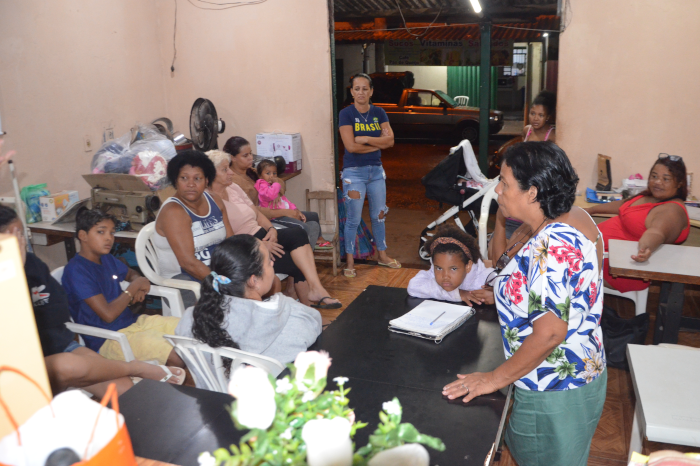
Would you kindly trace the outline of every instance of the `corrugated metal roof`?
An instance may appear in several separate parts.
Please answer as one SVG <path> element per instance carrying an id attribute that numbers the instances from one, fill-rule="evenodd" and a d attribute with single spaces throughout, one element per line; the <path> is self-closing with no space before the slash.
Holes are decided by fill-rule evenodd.
<path id="1" fill-rule="evenodd" d="M 426 16 L 435 15 L 441 10 L 440 19 L 445 20 L 458 16 L 473 15 L 473 12 L 467 0 L 398 0 L 403 15 L 407 18 L 418 16 Z M 557 0 L 481 0 L 485 12 L 493 18 L 504 17 L 521 17 L 525 14 L 531 17 L 540 14 L 551 14 L 556 12 Z M 399 17 L 399 12 L 396 0 L 333 0 L 335 18 L 341 19 L 387 17 Z"/>
<path id="2" fill-rule="evenodd" d="M 374 23 L 364 23 L 360 25 L 344 22 L 335 22 L 335 41 L 343 43 L 361 43 L 382 42 L 388 40 L 402 40 L 416 38 L 404 29 L 387 31 L 381 30 L 374 30 Z M 535 22 L 498 24 L 493 24 L 492 39 L 512 39 L 516 41 L 522 41 L 535 40 L 541 37 L 541 30 L 559 31 L 559 16 L 539 16 Z M 440 27 L 431 27 L 421 38 L 435 40 L 454 40 L 475 39 L 480 37 L 479 24 L 459 25 L 443 25 L 432 25 Z M 407 27 L 427 27 L 429 23 L 409 23 Z M 425 29 L 412 29 L 413 34 L 421 34 Z M 380 1 L 378 0 L 366 0 L 370 1 Z"/>

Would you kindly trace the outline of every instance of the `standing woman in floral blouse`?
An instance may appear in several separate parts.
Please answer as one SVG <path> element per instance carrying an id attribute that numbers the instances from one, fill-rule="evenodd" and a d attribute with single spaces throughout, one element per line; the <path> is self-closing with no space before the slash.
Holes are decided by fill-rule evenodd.
<path id="1" fill-rule="evenodd" d="M 498 276 L 486 280 L 493 288 L 507 361 L 491 373 L 458 374 L 458 379 L 445 387 L 443 393 L 451 399 L 462 397 L 464 402 L 515 383 L 514 404 L 505 439 L 517 464 L 567 465 L 586 465 L 592 438 L 601 415 L 606 394 L 607 374 L 600 322 L 602 310 L 602 266 L 603 241 L 596 225 L 587 213 L 573 205 L 578 178 L 565 153 L 551 142 L 525 142 L 512 147 L 504 156 L 500 182 L 496 190 L 499 204 L 505 215 L 522 221 L 529 226 L 532 232 L 519 252 L 509 260 L 506 254 L 497 263 Z"/>

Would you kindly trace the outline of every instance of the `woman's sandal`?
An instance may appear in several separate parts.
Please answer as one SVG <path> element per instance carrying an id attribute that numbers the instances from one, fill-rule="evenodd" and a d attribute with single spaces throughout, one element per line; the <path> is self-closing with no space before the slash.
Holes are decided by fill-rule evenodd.
<path id="1" fill-rule="evenodd" d="M 353 269 L 344 269 L 343 271 L 343 275 L 348 278 L 355 278 L 357 275 L 356 271 L 353 267 Z"/>
<path id="2" fill-rule="evenodd" d="M 333 303 L 329 303 L 327 304 L 323 302 L 327 299 L 334 299 L 330 297 L 322 297 L 318 302 L 310 304 L 312 305 L 310 306 L 315 308 L 327 310 L 338 309 L 342 307 L 342 303 L 338 302 Z"/>
<path id="3" fill-rule="evenodd" d="M 328 241 L 320 241 L 322 242 L 317 242 L 315 246 L 315 249 L 324 250 L 329 250 L 333 249 L 333 244 Z"/>
<path id="4" fill-rule="evenodd" d="M 402 267 L 400 263 L 395 259 L 394 258 L 391 262 L 387 263 L 383 263 L 378 261 L 378 265 L 388 267 L 394 269 L 399 269 Z"/>

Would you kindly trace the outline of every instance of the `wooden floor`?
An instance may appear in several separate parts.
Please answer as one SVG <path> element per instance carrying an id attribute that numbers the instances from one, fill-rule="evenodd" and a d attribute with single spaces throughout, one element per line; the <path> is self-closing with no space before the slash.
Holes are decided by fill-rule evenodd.
<path id="1" fill-rule="evenodd" d="M 608 367 L 607 395 L 602 416 L 592 442 L 588 464 L 599 466 L 626 466 L 633 417 L 635 398 L 632 382 L 629 372 Z M 396 270 L 368 265 L 356 265 L 357 277 L 352 280 L 341 275 L 333 277 L 331 267 L 321 262 L 316 263 L 323 284 L 332 297 L 340 299 L 344 306 L 338 310 L 322 312 L 325 317 L 334 319 L 370 284 L 374 285 L 396 287 L 406 287 L 409 281 L 419 270 L 404 268 Z M 684 315 L 700 317 L 700 292 L 697 287 L 686 290 Z M 631 301 L 605 295 L 606 303 L 617 310 L 620 315 L 628 318 L 634 316 L 634 308 Z M 646 344 L 651 343 L 655 310 L 658 306 L 659 292 L 658 286 L 652 286 L 649 293 L 648 306 L 651 322 Z M 685 451 L 698 451 L 699 449 L 649 442 L 645 440 L 643 446 L 644 453 L 666 449 Z M 679 336 L 679 344 L 700 348 L 700 333 L 681 332 Z M 496 464 L 500 466 L 511 466 L 516 465 L 505 446 L 500 461 Z"/>

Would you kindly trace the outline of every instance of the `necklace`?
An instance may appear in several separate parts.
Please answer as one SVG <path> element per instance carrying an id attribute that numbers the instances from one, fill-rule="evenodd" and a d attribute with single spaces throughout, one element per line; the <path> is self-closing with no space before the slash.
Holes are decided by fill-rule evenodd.
<path id="1" fill-rule="evenodd" d="M 366 124 L 368 123 L 368 119 L 370 115 L 372 108 L 371 104 L 367 113 L 367 117 L 363 116 L 361 112 L 355 107 L 356 110 L 361 117 L 362 117 Z"/>

